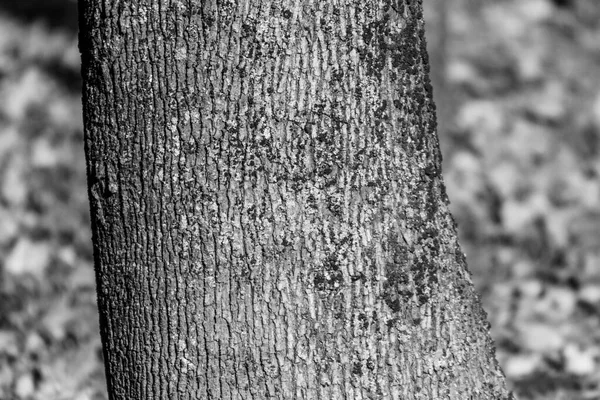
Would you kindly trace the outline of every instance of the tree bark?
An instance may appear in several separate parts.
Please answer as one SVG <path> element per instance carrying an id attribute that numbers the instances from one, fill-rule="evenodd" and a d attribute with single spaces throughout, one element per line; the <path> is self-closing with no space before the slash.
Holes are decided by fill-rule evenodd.
<path id="1" fill-rule="evenodd" d="M 80 43 L 84 89 L 84 125 L 99 311 L 109 394 L 114 399 L 511 399 L 495 357 L 488 326 L 459 247 L 440 171 L 441 163 L 424 37 L 421 1 L 353 0 L 221 0 L 80 0 Z"/>

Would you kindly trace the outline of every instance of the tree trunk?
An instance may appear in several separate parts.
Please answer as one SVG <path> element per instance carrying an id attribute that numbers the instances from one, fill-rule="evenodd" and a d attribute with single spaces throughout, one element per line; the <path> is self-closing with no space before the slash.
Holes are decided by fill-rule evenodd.
<path id="1" fill-rule="evenodd" d="M 80 44 L 83 65 L 85 138 L 99 309 L 110 399 L 511 399 L 495 358 L 486 320 L 459 247 L 440 171 L 441 163 L 424 39 L 421 1 L 163 0 L 80 0 Z"/>

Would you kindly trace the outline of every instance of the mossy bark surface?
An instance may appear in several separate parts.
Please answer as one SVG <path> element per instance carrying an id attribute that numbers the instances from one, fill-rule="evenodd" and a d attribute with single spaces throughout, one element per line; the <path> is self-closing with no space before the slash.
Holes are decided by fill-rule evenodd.
<path id="1" fill-rule="evenodd" d="M 173 0 L 80 0 L 80 45 L 83 63 L 85 136 L 99 310 L 110 399 L 510 399 L 496 361 L 485 316 L 466 269 L 441 176 L 441 164 L 423 30 L 421 1 Z"/>

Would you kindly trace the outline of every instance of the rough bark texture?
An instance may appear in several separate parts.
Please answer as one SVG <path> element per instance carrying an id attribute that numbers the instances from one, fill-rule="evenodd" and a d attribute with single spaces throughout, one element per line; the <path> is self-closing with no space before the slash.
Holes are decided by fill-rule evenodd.
<path id="1" fill-rule="evenodd" d="M 421 1 L 349 0 L 241 0 L 237 1 L 165 0 L 80 0 L 86 146 L 100 317 L 110 399 L 509 399 L 503 376 L 495 360 L 485 315 L 472 285 L 456 235 L 440 173 L 441 163 L 423 31 Z"/>

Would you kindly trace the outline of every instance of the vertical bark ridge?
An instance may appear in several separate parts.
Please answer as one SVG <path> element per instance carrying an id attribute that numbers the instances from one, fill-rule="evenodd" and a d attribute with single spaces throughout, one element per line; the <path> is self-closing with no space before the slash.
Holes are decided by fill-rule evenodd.
<path id="1" fill-rule="evenodd" d="M 81 46 L 83 66 L 86 144 L 101 324 L 111 398 L 212 399 L 509 399 L 503 377 L 494 358 L 485 317 L 471 283 L 448 208 L 440 170 L 441 164 L 423 30 L 421 2 L 410 0 L 238 0 L 141 0 L 134 2 L 81 0 Z"/>

